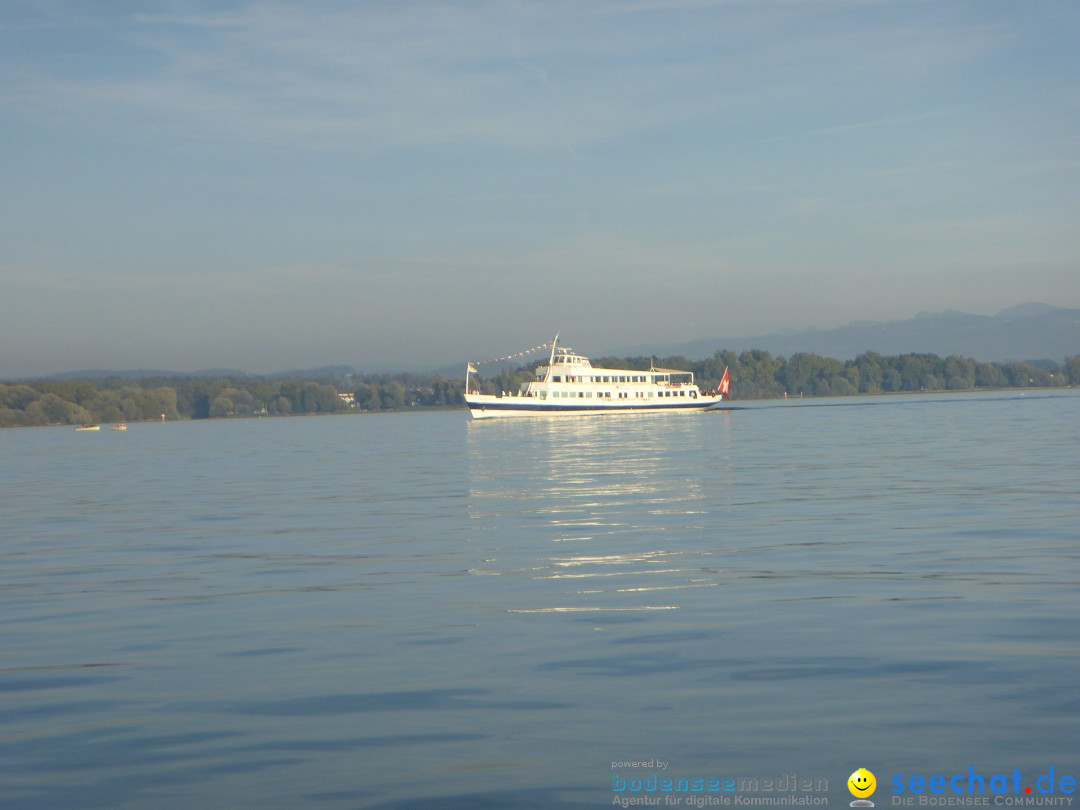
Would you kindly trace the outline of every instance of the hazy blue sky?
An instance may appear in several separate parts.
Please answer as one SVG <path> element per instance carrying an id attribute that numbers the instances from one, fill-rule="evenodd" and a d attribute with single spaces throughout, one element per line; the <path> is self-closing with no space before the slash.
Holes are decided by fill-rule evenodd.
<path id="1" fill-rule="evenodd" d="M 619 346 L 908 317 L 923 309 L 989 313 L 1028 300 L 1080 307 L 1080 2 L 667 0 L 500 2 L 249 2 L 4 0 L 0 5 L 0 377 L 86 368 L 240 368 L 257 372 L 334 363 L 436 365 L 494 356 L 540 343 L 558 329 L 575 348 L 596 352 Z"/>

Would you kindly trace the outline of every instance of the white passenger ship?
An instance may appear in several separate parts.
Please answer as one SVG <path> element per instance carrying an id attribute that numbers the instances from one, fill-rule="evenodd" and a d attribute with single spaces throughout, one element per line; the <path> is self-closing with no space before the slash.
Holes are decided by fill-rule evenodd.
<path id="1" fill-rule="evenodd" d="M 519 391 L 490 395 L 470 390 L 471 375 L 478 371 L 472 363 L 467 364 L 464 398 L 474 419 L 544 415 L 593 415 L 598 414 L 702 411 L 716 406 L 729 396 L 729 374 L 726 368 L 717 390 L 704 392 L 695 384 L 693 372 L 653 367 L 647 370 L 594 368 L 588 358 L 567 347 L 557 346 L 557 335 L 552 342 L 548 365 L 537 367 L 535 380 L 522 384 Z"/>

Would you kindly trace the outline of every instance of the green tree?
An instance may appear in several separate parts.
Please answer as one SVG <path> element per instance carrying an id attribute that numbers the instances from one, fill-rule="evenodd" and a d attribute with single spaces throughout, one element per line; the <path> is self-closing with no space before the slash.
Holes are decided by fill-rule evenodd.
<path id="1" fill-rule="evenodd" d="M 28 385 L 20 384 L 0 384 L 0 407 L 23 411 L 32 402 L 40 397 L 41 393 Z"/>
<path id="2" fill-rule="evenodd" d="M 779 378 L 783 375 L 785 366 L 784 358 L 774 358 L 769 352 L 758 350 L 751 350 L 741 353 L 734 363 L 724 363 L 731 368 L 738 385 L 738 396 L 750 398 L 765 398 L 782 396 L 784 388 Z M 721 367 L 719 375 L 724 373 Z"/>
<path id="3" fill-rule="evenodd" d="M 998 388 L 1003 388 L 1008 387 L 1009 382 L 1000 366 L 993 363 L 977 363 L 975 369 L 975 384 L 977 387 Z"/>
<path id="4" fill-rule="evenodd" d="M 52 392 L 44 394 L 39 398 L 28 405 L 25 411 L 30 424 L 39 425 L 70 424 L 88 423 L 94 421 L 90 413 L 81 406 L 63 399 Z"/>
<path id="5" fill-rule="evenodd" d="M 899 358 L 899 369 L 902 381 L 902 390 L 912 391 L 927 390 L 937 390 L 943 387 L 941 380 L 944 376 L 943 361 L 937 356 L 930 354 L 908 354 Z"/>
<path id="6" fill-rule="evenodd" d="M 1068 384 L 1072 385 L 1076 385 L 1080 384 L 1080 355 L 1074 355 L 1065 357 L 1064 371 Z"/>
<path id="7" fill-rule="evenodd" d="M 310 381 L 304 383 L 301 388 L 299 410 L 305 413 L 328 413 L 344 410 L 345 406 L 334 387 Z"/>
<path id="8" fill-rule="evenodd" d="M 120 422 L 125 420 L 118 392 L 106 390 L 98 392 L 98 396 L 88 405 L 88 409 L 94 415 L 95 421 L 104 422 Z"/>
<path id="9" fill-rule="evenodd" d="M 853 364 L 859 375 L 859 384 L 858 388 L 861 392 L 873 394 L 880 393 L 883 389 L 884 374 L 883 359 L 880 355 L 874 352 L 867 352 L 856 357 Z"/>
<path id="10" fill-rule="evenodd" d="M 230 386 L 225 388 L 210 401 L 210 417 L 242 416 L 251 415 L 254 409 L 254 399 L 249 391 Z"/>
<path id="11" fill-rule="evenodd" d="M 398 409 L 404 407 L 405 403 L 405 388 L 400 382 L 393 380 L 381 388 L 382 407 L 385 409 Z"/>
<path id="12" fill-rule="evenodd" d="M 10 427 L 23 426 L 28 424 L 28 422 L 25 410 L 20 409 L 18 410 L 0 406 L 0 428 L 5 427 Z"/>
<path id="13" fill-rule="evenodd" d="M 953 355 L 946 359 L 944 370 L 945 387 L 951 390 L 965 390 L 975 388 L 976 365 L 974 360 Z"/>
<path id="14" fill-rule="evenodd" d="M 368 411 L 381 409 L 381 400 L 378 393 L 378 387 L 362 381 L 360 384 L 356 385 L 353 392 L 357 408 Z"/>

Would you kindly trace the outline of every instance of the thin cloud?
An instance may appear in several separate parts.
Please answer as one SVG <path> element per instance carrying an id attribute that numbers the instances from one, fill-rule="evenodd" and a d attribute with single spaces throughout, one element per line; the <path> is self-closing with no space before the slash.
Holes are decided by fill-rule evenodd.
<path id="1" fill-rule="evenodd" d="M 760 144 L 772 143 L 802 138 L 829 136 L 870 129 L 902 127 L 911 124 L 921 123 L 930 120 L 961 115 L 965 113 L 964 108 L 955 107 L 901 116 L 886 116 L 863 121 L 854 122 L 784 134 L 758 140 L 753 142 Z"/>
<path id="2" fill-rule="evenodd" d="M 576 147 L 646 129 L 710 119 L 730 105 L 752 105 L 754 92 L 767 101 L 777 92 L 799 92 L 782 85 L 794 59 L 812 66 L 838 46 L 835 39 L 772 46 L 767 35 L 770 25 L 837 5 L 691 3 L 675 5 L 654 3 L 585 5 L 567 4 L 379 4 L 326 7 L 287 3 L 250 4 L 218 12 L 143 14 L 118 19 L 114 29 L 93 28 L 98 47 L 84 72 L 78 60 L 48 64 L 7 60 L 3 105 L 105 127 L 119 118 L 157 134 L 169 127 L 185 137 L 356 148 L 482 142 L 511 148 Z M 987 38 L 968 48 L 948 30 L 929 37 L 915 29 L 866 43 L 864 31 L 852 30 L 840 47 L 855 60 L 884 59 L 888 67 L 913 48 L 912 61 L 922 66 L 981 53 Z M 712 15 L 721 7 L 737 9 L 737 16 L 720 24 Z M 732 53 L 750 67 L 747 74 L 734 70 Z M 628 17 L 654 15 L 655 27 Z"/>

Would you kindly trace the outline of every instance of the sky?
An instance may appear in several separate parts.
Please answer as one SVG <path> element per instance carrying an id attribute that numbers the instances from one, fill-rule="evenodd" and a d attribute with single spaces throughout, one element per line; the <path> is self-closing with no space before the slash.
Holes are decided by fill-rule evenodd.
<path id="1" fill-rule="evenodd" d="M 496 357 L 536 345 L 558 332 L 576 349 L 598 355 L 614 347 L 908 318 L 923 310 L 988 314 L 1029 300 L 1080 308 L 1080 4 L 1071 0 L 538 0 L 377 2 L 4 0 L 0 5 L 0 379 L 84 369 L 238 369 L 259 373 L 335 364 L 416 370 Z"/>

